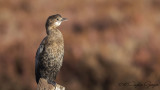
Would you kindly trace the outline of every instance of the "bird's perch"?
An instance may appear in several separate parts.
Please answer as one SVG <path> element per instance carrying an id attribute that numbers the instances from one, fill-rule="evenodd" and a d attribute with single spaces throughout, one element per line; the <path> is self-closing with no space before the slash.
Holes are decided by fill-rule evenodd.
<path id="1" fill-rule="evenodd" d="M 54 87 L 53 85 L 48 83 L 47 80 L 46 80 L 42 78 L 40 78 L 37 88 L 37 90 L 65 90 L 65 87 L 62 86 L 56 83 L 56 85 Z"/>

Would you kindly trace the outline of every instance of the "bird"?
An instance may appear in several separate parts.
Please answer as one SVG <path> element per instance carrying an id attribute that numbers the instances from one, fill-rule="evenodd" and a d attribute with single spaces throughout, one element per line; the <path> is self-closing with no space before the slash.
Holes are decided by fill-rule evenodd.
<path id="1" fill-rule="evenodd" d="M 55 85 L 56 83 L 55 81 L 57 74 L 62 66 L 64 54 L 64 43 L 63 36 L 60 30 L 57 29 L 57 27 L 61 25 L 62 22 L 67 20 L 67 18 L 61 18 L 63 17 L 59 14 L 57 14 L 49 16 L 46 22 L 45 26 L 47 35 L 44 38 L 40 44 L 38 49 L 36 53 L 35 62 L 35 73 L 37 85 L 39 81 L 41 77 L 42 78 L 46 79 L 49 84 Z"/>

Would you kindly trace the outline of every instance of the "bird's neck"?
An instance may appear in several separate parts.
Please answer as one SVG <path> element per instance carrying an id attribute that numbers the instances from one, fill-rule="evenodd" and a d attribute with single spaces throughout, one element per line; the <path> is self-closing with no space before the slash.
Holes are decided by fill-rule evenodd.
<path id="1" fill-rule="evenodd" d="M 58 38 L 56 39 L 60 38 L 59 39 L 62 38 L 63 38 L 62 33 L 56 28 L 48 28 L 47 31 L 47 36 L 53 37 L 54 38 Z"/>
<path id="2" fill-rule="evenodd" d="M 48 26 L 46 29 L 47 36 L 48 35 L 52 35 L 56 33 L 58 29 L 54 26 Z"/>

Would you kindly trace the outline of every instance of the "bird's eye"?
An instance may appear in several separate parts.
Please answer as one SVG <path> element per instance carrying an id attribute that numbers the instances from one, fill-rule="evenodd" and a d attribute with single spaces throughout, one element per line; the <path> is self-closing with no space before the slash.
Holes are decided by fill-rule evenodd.
<path id="1" fill-rule="evenodd" d="M 58 18 L 57 20 L 59 20 Z"/>

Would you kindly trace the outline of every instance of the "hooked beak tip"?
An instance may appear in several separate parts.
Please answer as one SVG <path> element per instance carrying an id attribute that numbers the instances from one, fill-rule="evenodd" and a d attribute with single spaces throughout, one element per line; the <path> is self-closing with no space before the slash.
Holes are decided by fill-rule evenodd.
<path id="1" fill-rule="evenodd" d="M 68 19 L 66 18 L 62 18 L 61 22 L 62 21 L 68 21 Z"/>

